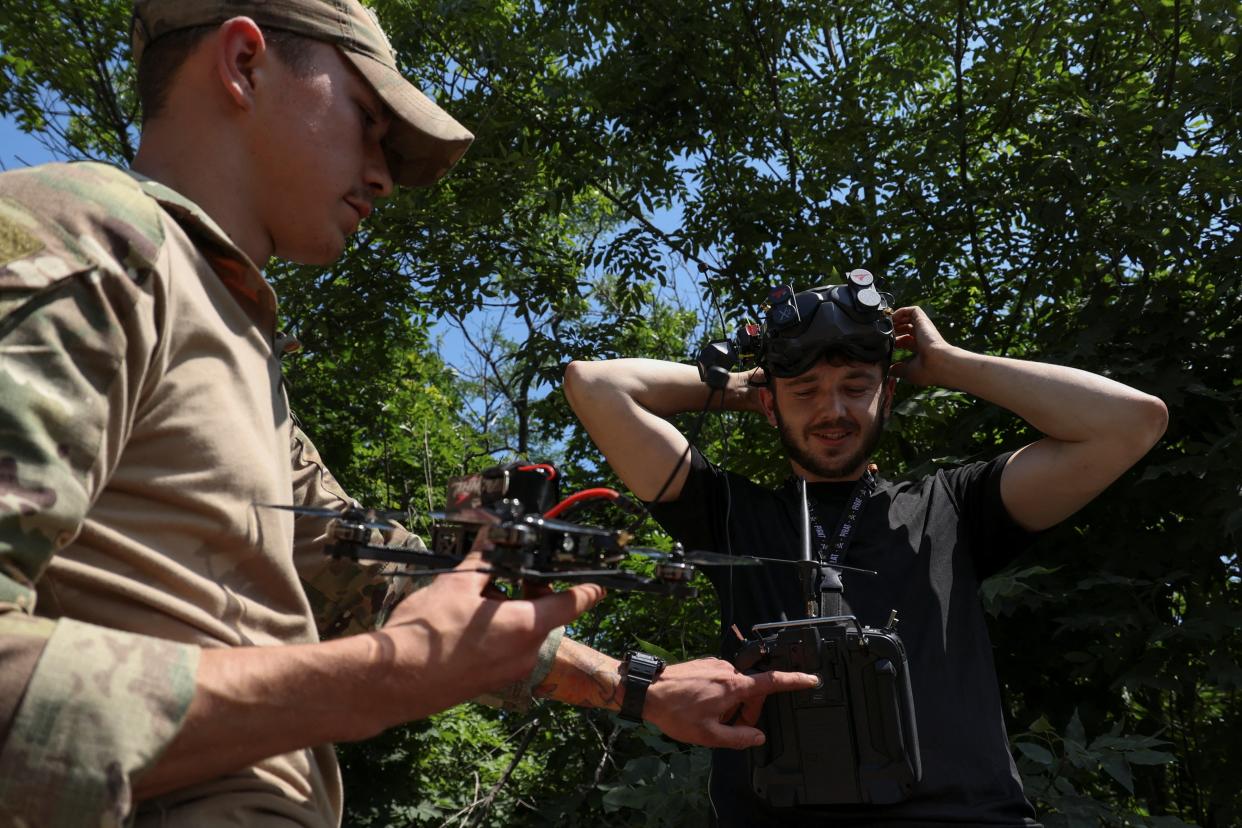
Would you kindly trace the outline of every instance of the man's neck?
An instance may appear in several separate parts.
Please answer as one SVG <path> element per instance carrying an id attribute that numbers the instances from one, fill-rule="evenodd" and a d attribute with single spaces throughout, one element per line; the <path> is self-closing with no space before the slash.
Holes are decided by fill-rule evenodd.
<path id="1" fill-rule="evenodd" d="M 244 184 L 238 184 L 237 165 L 232 160 L 224 142 L 215 142 L 212 151 L 197 151 L 205 142 L 185 138 L 185 130 L 176 130 L 158 123 L 153 123 L 145 127 L 138 151 L 131 166 L 133 170 L 170 188 L 197 204 L 257 266 L 262 267 L 272 255 L 271 239 L 262 230 L 248 202 L 248 190 Z"/>
<path id="2" fill-rule="evenodd" d="M 809 471 L 791 459 L 789 462 L 794 475 L 811 483 L 834 482 L 854 482 L 862 478 L 868 466 L 868 462 L 863 462 L 854 470 L 847 474 L 839 476 L 823 476 Z"/>

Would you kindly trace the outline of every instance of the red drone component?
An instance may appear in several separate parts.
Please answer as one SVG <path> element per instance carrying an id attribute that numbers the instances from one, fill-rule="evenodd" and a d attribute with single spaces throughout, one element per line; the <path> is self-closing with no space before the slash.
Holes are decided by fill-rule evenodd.
<path id="1" fill-rule="evenodd" d="M 551 464 L 544 463 L 517 467 L 519 471 L 540 471 L 547 475 L 548 479 L 552 479 L 556 477 L 557 471 Z"/>
<path id="2" fill-rule="evenodd" d="M 618 492 L 612 489 L 603 487 L 582 490 L 569 496 L 544 513 L 544 517 L 553 518 L 575 504 L 594 499 L 606 499 L 615 501 L 622 497 Z"/>

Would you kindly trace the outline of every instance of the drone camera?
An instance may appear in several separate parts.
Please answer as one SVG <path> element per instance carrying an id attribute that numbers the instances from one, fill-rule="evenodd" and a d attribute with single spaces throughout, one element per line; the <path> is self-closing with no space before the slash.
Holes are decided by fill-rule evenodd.
<path id="1" fill-rule="evenodd" d="M 331 534 L 334 541 L 346 543 L 367 543 L 371 537 L 371 530 L 362 524 L 345 519 L 340 519 L 332 526 Z"/>
<path id="2" fill-rule="evenodd" d="M 687 583 L 693 578 L 695 571 L 693 566 L 684 562 L 674 561 L 661 561 L 656 566 L 656 574 L 659 579 L 666 582 Z"/>

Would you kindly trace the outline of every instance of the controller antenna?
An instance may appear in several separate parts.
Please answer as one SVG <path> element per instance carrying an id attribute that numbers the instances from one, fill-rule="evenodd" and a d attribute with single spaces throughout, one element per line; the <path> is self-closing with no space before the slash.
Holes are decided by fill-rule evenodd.
<path id="1" fill-rule="evenodd" d="M 807 605 L 807 617 L 817 617 L 819 608 L 817 598 L 818 592 L 815 583 L 815 576 L 817 569 L 812 558 L 811 543 L 811 525 L 808 498 L 808 486 L 807 481 L 804 477 L 800 478 L 801 488 L 801 556 L 802 564 L 801 568 L 804 593 Z"/>

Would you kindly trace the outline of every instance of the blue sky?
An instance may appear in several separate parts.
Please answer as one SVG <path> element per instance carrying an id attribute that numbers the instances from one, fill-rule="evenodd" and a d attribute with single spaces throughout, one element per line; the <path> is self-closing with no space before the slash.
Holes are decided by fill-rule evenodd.
<path id="1" fill-rule="evenodd" d="M 54 159 L 34 138 L 21 132 L 14 121 L 8 117 L 0 117 L 0 168 L 9 169 L 47 162 Z"/>

